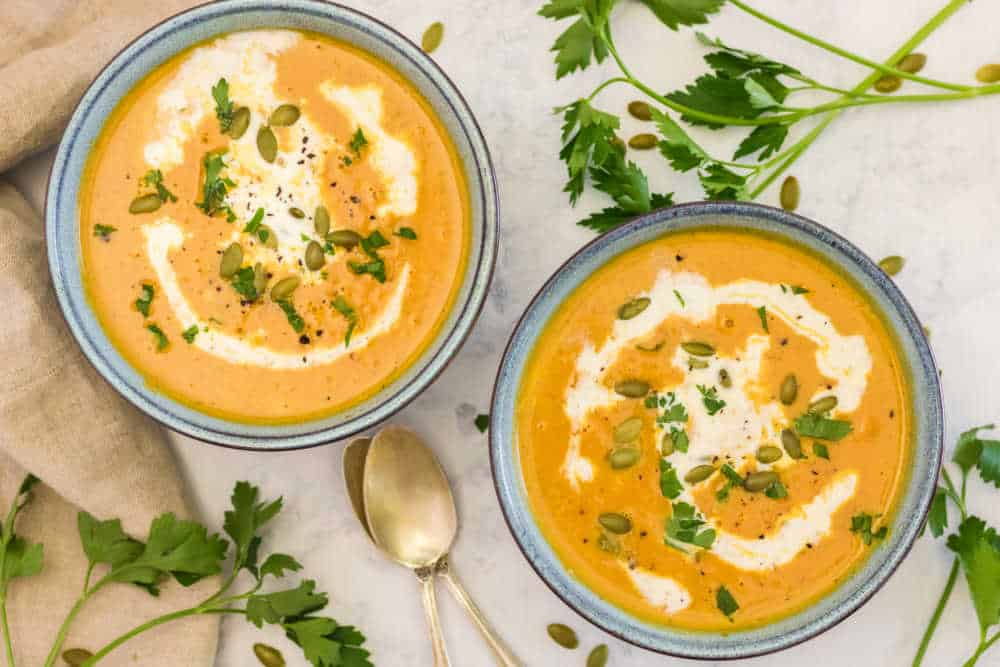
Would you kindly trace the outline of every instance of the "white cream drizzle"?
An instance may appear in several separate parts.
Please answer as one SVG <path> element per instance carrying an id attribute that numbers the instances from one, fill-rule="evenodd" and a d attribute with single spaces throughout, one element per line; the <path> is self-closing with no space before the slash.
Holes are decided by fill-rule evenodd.
<path id="1" fill-rule="evenodd" d="M 633 568 L 622 562 L 622 566 L 628 574 L 630 579 L 635 587 L 648 602 L 655 607 L 663 609 L 667 614 L 673 614 L 683 610 L 690 606 L 692 600 L 689 592 L 672 578 L 659 575 L 637 567 Z"/>

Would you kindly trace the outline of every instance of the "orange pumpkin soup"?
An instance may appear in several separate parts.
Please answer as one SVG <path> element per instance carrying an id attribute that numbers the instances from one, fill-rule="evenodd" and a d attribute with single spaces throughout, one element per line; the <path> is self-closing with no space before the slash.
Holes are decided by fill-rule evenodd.
<path id="1" fill-rule="evenodd" d="M 717 229 L 673 233 L 621 255 L 588 278 L 554 314 L 532 352 L 519 393 L 516 426 L 521 465 L 532 511 L 544 534 L 570 572 L 602 597 L 645 620 L 688 629 L 718 631 L 757 626 L 793 613 L 828 592 L 853 571 L 886 536 L 888 519 L 904 482 L 909 450 L 910 401 L 895 342 L 872 303 L 843 274 L 800 247 L 761 234 Z"/>
<path id="2" fill-rule="evenodd" d="M 463 274 L 469 240 L 468 194 L 460 162 L 447 133 L 419 92 L 386 64 L 350 46 L 319 35 L 287 30 L 265 30 L 230 34 L 198 45 L 169 60 L 136 86 L 114 111 L 90 155 L 82 187 L 80 225 L 85 284 L 94 310 L 112 342 L 155 389 L 208 414 L 245 422 L 282 423 L 329 415 L 369 397 L 394 379 L 429 345 L 450 310 Z"/>

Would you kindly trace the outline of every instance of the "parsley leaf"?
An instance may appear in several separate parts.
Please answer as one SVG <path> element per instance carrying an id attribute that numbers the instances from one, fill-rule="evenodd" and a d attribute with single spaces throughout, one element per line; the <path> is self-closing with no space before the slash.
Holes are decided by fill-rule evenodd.
<path id="1" fill-rule="evenodd" d="M 296 333 L 301 333 L 305 328 L 305 323 L 302 317 L 297 312 L 292 302 L 288 300 L 283 299 L 277 301 L 277 303 L 285 314 L 288 322 Z"/>
<path id="2" fill-rule="evenodd" d="M 147 171 L 142 179 L 142 183 L 151 187 L 155 187 L 157 195 L 162 202 L 168 202 L 166 201 L 176 202 L 177 198 L 173 193 L 169 191 L 163 183 L 163 177 L 162 172 L 158 169 Z"/>
<path id="3" fill-rule="evenodd" d="M 603 233 L 628 222 L 635 218 L 637 214 L 623 209 L 615 205 L 595 212 L 577 223 L 581 226 L 586 227 L 599 233 Z M 672 194 L 663 195 L 657 193 L 650 196 L 651 211 L 673 205 Z"/>
<path id="4" fill-rule="evenodd" d="M 233 541 L 235 548 L 235 569 L 246 569 L 256 576 L 256 551 L 260 541 L 256 534 L 260 528 L 272 519 L 280 512 L 283 502 L 282 498 L 266 503 L 258 500 L 259 488 L 241 480 L 235 485 L 231 498 L 232 509 L 225 512 L 223 528 L 226 533 Z"/>
<path id="5" fill-rule="evenodd" d="M 285 554 L 275 553 L 268 556 L 260 567 L 259 572 L 261 578 L 270 575 L 279 578 L 284 576 L 285 572 L 296 572 L 302 570 L 302 565 L 294 558 Z"/>
<path id="6" fill-rule="evenodd" d="M 699 181 L 709 200 L 746 200 L 750 198 L 747 189 L 747 177 L 739 174 L 718 163 L 712 162 L 705 164 L 704 168 L 699 171 Z"/>
<path id="7" fill-rule="evenodd" d="M 882 540 L 887 536 L 888 530 L 888 526 L 883 526 L 876 531 L 872 532 L 873 521 L 882 515 L 878 514 L 874 515 L 863 512 L 852 516 L 850 531 L 859 535 L 865 545 L 870 545 L 875 540 Z"/>
<path id="8" fill-rule="evenodd" d="M 415 231 L 409 227 L 401 227 L 394 232 L 395 235 L 409 240 L 417 240 L 417 235 Z"/>
<path id="9" fill-rule="evenodd" d="M 829 460 L 829 452 L 827 447 L 825 444 L 818 442 L 813 442 L 813 451 L 816 456 L 824 459 Z"/>
<path id="10" fill-rule="evenodd" d="M 993 483 L 995 486 L 1000 487 L 1000 441 L 992 440 L 982 440 L 982 448 L 978 465 L 979 471 L 981 476 L 984 481 Z"/>
<path id="11" fill-rule="evenodd" d="M 780 480 L 776 480 L 769 485 L 765 490 L 765 495 L 769 498 L 777 500 L 786 498 L 788 494 L 787 490 Z"/>
<path id="12" fill-rule="evenodd" d="M 588 167 L 602 165 L 612 153 L 617 153 L 618 149 L 612 143 L 620 123 L 619 117 L 597 110 L 587 101 L 582 99 L 555 111 L 564 113 L 561 138 L 563 146 L 558 157 L 567 164 L 568 180 L 562 191 L 569 193 L 571 203 L 575 204 L 583 189 Z"/>
<path id="13" fill-rule="evenodd" d="M 344 298 L 339 294 L 332 303 L 332 307 L 347 319 L 348 327 L 345 334 L 344 343 L 345 347 L 349 346 L 351 336 L 357 324 L 357 316 L 355 311 Z"/>
<path id="14" fill-rule="evenodd" d="M 676 469 L 665 457 L 661 457 L 659 463 L 659 484 L 662 495 L 667 498 L 674 499 L 678 497 L 683 491 L 683 487 L 678 477 Z"/>
<path id="15" fill-rule="evenodd" d="M 686 305 L 685 301 L 683 297 L 678 290 L 674 289 L 673 292 L 676 298 L 682 307 L 685 307 Z"/>
<path id="16" fill-rule="evenodd" d="M 720 586 L 716 594 L 716 601 L 717 607 L 725 616 L 730 617 L 740 608 L 738 603 L 725 586 Z"/>
<path id="17" fill-rule="evenodd" d="M 709 15 L 717 13 L 726 0 L 641 0 L 657 17 L 660 21 L 672 30 L 677 30 L 680 25 L 687 26 L 708 23 Z"/>
<path id="18" fill-rule="evenodd" d="M 718 502 L 727 502 L 731 489 L 744 484 L 744 479 L 732 466 L 727 463 L 721 466 L 720 471 L 727 478 L 724 485 L 718 489 L 715 495 Z"/>
<path id="19" fill-rule="evenodd" d="M 385 265 L 384 260 L 377 254 L 377 249 L 389 245 L 389 243 L 379 231 L 375 230 L 367 238 L 362 238 L 360 243 L 362 250 L 369 256 L 370 261 L 362 263 L 349 260 L 348 265 L 351 271 L 358 275 L 370 274 L 375 280 L 383 284 L 386 280 Z"/>
<path id="20" fill-rule="evenodd" d="M 246 611 L 247 619 L 258 627 L 262 627 L 264 623 L 279 623 L 286 617 L 298 617 L 323 608 L 329 602 L 326 593 L 315 593 L 315 582 L 311 580 L 304 580 L 295 588 L 264 594 L 257 594 L 250 597 L 247 601 Z"/>
<path id="21" fill-rule="evenodd" d="M 358 127 L 349 144 L 350 147 L 355 156 L 360 156 L 362 149 L 369 144 L 366 138 L 361 127 Z"/>
<path id="22" fill-rule="evenodd" d="M 14 535 L 6 545 L 2 577 L 5 582 L 15 578 L 33 576 L 38 574 L 42 571 L 44 549 L 42 544 L 29 542 L 24 538 Z"/>
<path id="23" fill-rule="evenodd" d="M 767 319 L 766 306 L 762 306 L 758 308 L 756 310 L 762 326 L 765 332 L 769 332 L 768 321 Z"/>
<path id="24" fill-rule="evenodd" d="M 703 404 L 709 416 L 714 416 L 726 406 L 726 402 L 718 397 L 717 392 L 717 388 L 713 385 L 710 389 L 703 385 L 697 385 L 697 388 L 702 397 Z"/>
<path id="25" fill-rule="evenodd" d="M 747 88 L 745 80 L 721 76 L 717 74 L 703 74 L 683 89 L 668 94 L 667 98 L 686 107 L 708 114 L 744 119 L 753 119 L 759 116 L 762 109 L 755 105 Z M 706 126 L 712 129 L 719 129 L 725 125 L 682 114 L 682 119 L 690 124 Z"/>
<path id="26" fill-rule="evenodd" d="M 475 419 L 474 423 L 476 427 L 481 433 L 485 433 L 489 427 L 489 422 L 490 416 L 487 414 L 478 414 Z"/>
<path id="27" fill-rule="evenodd" d="M 697 31 L 696 36 L 699 42 L 706 46 L 723 50 L 706 55 L 704 59 L 716 71 L 734 77 L 738 77 L 753 73 L 767 73 L 775 76 L 780 75 L 799 76 L 800 71 L 785 64 L 774 61 L 762 55 L 728 46 L 719 39 L 712 39 L 703 33 Z"/>
<path id="28" fill-rule="evenodd" d="M 157 351 L 164 351 L 169 345 L 169 340 L 163 331 L 155 324 L 150 323 L 145 328 L 152 333 L 155 339 Z"/>
<path id="29" fill-rule="evenodd" d="M 192 325 L 186 329 L 182 332 L 182 336 L 188 344 L 193 344 L 196 337 L 199 332 L 198 325 Z"/>
<path id="30" fill-rule="evenodd" d="M 358 647 L 364 642 L 364 637 L 351 626 L 340 626 L 332 619 L 324 617 L 307 617 L 282 624 L 290 639 L 301 647 L 305 658 L 316 667 L 372 667 L 372 663 L 367 660 L 369 652 Z"/>
<path id="31" fill-rule="evenodd" d="M 556 77 L 558 79 L 578 69 L 584 69 L 590 65 L 592 56 L 598 64 L 608 56 L 608 51 L 601 35 L 616 0 L 551 0 L 538 11 L 541 16 L 558 20 L 578 15 L 581 16 L 573 24 L 558 37 L 550 50 L 556 53 L 555 60 L 557 66 Z"/>
<path id="32" fill-rule="evenodd" d="M 1000 537 L 993 528 L 987 527 L 983 520 L 971 515 L 959 526 L 957 534 L 949 536 L 947 546 L 959 556 L 983 633 L 990 626 L 1000 622 Z"/>
<path id="33" fill-rule="evenodd" d="M 667 520 L 664 540 L 665 544 L 686 553 L 690 551 L 685 545 L 690 545 L 704 549 L 710 549 L 717 533 L 711 528 L 702 528 L 705 524 L 704 517 L 698 512 L 694 506 L 683 502 L 675 502 L 672 506 L 672 514 Z"/>
<path id="34" fill-rule="evenodd" d="M 252 302 L 256 300 L 259 295 L 255 285 L 253 268 L 249 267 L 241 267 L 233 276 L 231 280 L 231 284 L 236 291 L 242 296 L 245 301 Z"/>
<path id="35" fill-rule="evenodd" d="M 647 178 L 640 168 L 633 162 L 626 162 L 621 153 L 616 151 L 599 165 L 591 166 L 590 173 L 595 188 L 611 196 L 622 211 L 636 215 L 651 211 L 654 207 L 654 201 L 649 192 Z M 670 194 L 663 197 L 669 198 Z"/>
<path id="36" fill-rule="evenodd" d="M 801 286 L 795 285 L 790 286 L 790 287 L 793 294 L 796 295 L 806 294 L 811 291 Z"/>
<path id="37" fill-rule="evenodd" d="M 229 188 L 236 185 L 230 178 L 221 176 L 223 170 L 226 166 L 222 154 L 217 152 L 209 152 L 204 156 L 203 161 L 205 176 L 202 201 L 196 202 L 196 206 L 209 216 L 212 217 L 224 212 L 229 222 L 235 221 L 235 214 L 225 201 Z"/>
<path id="38" fill-rule="evenodd" d="M 838 441 L 850 433 L 853 427 L 849 421 L 831 419 L 821 415 L 810 413 L 806 413 L 794 420 L 794 427 L 800 436 L 811 437 L 831 441 Z"/>
<path id="39" fill-rule="evenodd" d="M 124 533 L 119 519 L 100 521 L 85 511 L 80 511 L 77 520 L 78 531 L 83 549 L 90 564 L 103 563 L 109 564 L 114 569 L 137 558 L 144 548 L 142 543 L 129 537 Z"/>
<path id="40" fill-rule="evenodd" d="M 659 150 L 675 170 L 684 172 L 699 166 L 710 159 L 706 152 L 672 119 L 666 114 L 656 109 L 651 109 L 652 119 L 655 123 L 663 139 L 658 144 Z"/>
<path id="41" fill-rule="evenodd" d="M 938 487 L 933 498 L 929 512 L 928 518 L 928 522 L 931 532 L 934 537 L 940 537 L 943 533 L 948 524 L 947 507 L 947 493 L 945 489 Z"/>
<path id="42" fill-rule="evenodd" d="M 220 78 L 214 87 L 212 87 L 211 92 L 216 104 L 215 112 L 220 124 L 220 131 L 224 133 L 228 132 L 232 123 L 234 112 L 234 107 L 233 103 L 229 98 L 229 86 L 226 78 Z"/>
<path id="43" fill-rule="evenodd" d="M 756 160 L 761 161 L 766 160 L 779 150 L 788 134 L 788 125 L 776 124 L 759 125 L 740 143 L 734 154 L 734 160 L 759 152 Z"/>
<path id="44" fill-rule="evenodd" d="M 141 295 L 134 303 L 136 310 L 141 313 L 144 317 L 149 317 L 151 304 L 155 294 L 155 290 L 153 285 L 148 283 L 143 283 L 141 286 Z"/>
<path id="45" fill-rule="evenodd" d="M 249 234 L 254 234 L 258 233 L 261 227 L 265 212 L 263 208 L 258 208 L 253 215 L 242 231 Z M 268 239 L 265 237 L 260 239 L 264 242 Z"/>
<path id="46" fill-rule="evenodd" d="M 95 224 L 93 230 L 93 235 L 107 241 L 113 232 L 117 231 L 117 228 L 113 226 L 100 224 Z"/>

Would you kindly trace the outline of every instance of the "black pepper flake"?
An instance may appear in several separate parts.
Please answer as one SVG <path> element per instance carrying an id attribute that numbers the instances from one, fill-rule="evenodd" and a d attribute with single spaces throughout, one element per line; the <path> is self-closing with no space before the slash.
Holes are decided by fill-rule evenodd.
<path id="1" fill-rule="evenodd" d="M 298 160 L 297 163 L 299 165 L 303 165 L 305 161 L 303 158 L 302 160 Z"/>
<path id="2" fill-rule="evenodd" d="M 313 159 L 316 157 L 314 153 L 310 152 L 305 156 L 309 159 Z"/>
<path id="3" fill-rule="evenodd" d="M 360 198 L 356 195 L 351 195 L 350 197 L 350 201 L 355 204 L 359 204 L 360 202 Z"/>
<path id="4" fill-rule="evenodd" d="M 299 340 L 300 344 L 307 345 L 311 342 L 310 338 L 306 335 L 304 334 L 299 337 Z"/>
<path id="5" fill-rule="evenodd" d="M 681 262 L 685 259 L 682 255 L 678 254 L 676 256 L 675 254 L 675 259 L 677 262 Z"/>
<path id="6" fill-rule="evenodd" d="M 321 329 L 315 332 L 316 337 L 322 337 L 323 333 L 323 330 Z"/>

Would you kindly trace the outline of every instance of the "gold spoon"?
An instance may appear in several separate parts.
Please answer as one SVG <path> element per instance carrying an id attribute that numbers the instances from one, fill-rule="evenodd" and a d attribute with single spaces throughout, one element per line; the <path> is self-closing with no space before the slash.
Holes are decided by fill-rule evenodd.
<path id="1" fill-rule="evenodd" d="M 365 438 L 355 440 L 345 448 L 343 456 L 345 482 L 353 508 L 361 524 L 378 547 L 399 563 L 414 569 L 423 585 L 425 606 L 431 626 L 436 665 L 448 665 L 447 658 L 441 638 L 433 595 L 433 574 L 444 578 L 451 592 L 467 612 L 494 653 L 497 663 L 504 667 L 520 667 L 520 663 L 493 630 L 450 568 L 448 554 L 457 530 L 457 521 L 454 503 L 446 476 L 432 453 L 417 435 L 406 429 L 390 426 L 378 433 L 373 440 Z"/>

